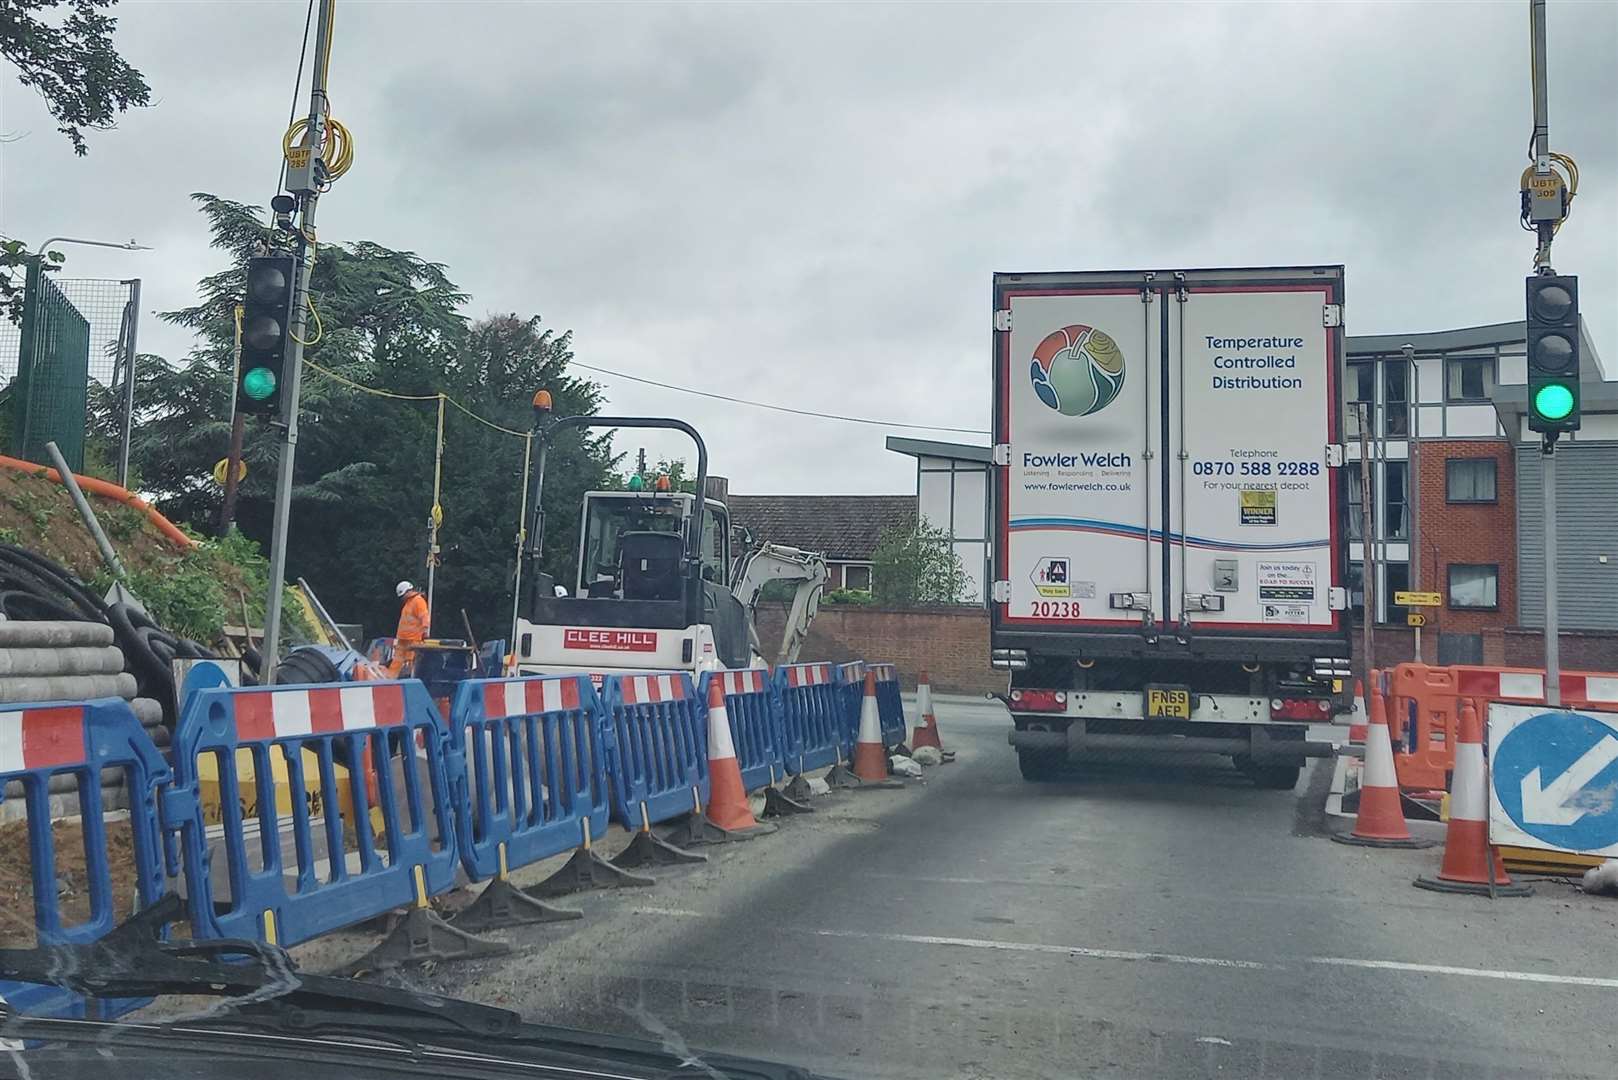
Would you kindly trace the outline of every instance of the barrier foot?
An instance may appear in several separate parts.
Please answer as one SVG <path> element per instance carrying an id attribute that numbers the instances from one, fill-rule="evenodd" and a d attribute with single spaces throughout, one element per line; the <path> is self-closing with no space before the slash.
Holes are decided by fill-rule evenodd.
<path id="1" fill-rule="evenodd" d="M 1533 894 L 1533 886 L 1518 883 L 1506 884 L 1496 884 L 1448 881 L 1424 876 L 1419 876 L 1412 882 L 1415 887 L 1430 891 L 1453 894 L 1478 895 L 1492 897 L 1525 897 Z"/>
<path id="2" fill-rule="evenodd" d="M 489 883 L 476 900 L 449 920 L 449 924 L 457 929 L 473 933 L 516 926 L 583 919 L 584 912 L 578 910 L 553 907 L 515 887 L 508 879 L 496 878 Z"/>
<path id="3" fill-rule="evenodd" d="M 600 857 L 590 848 L 579 848 L 565 865 L 543 881 L 524 890 L 530 897 L 551 898 L 584 891 L 655 885 L 655 879 L 631 873 Z"/>
<path id="4" fill-rule="evenodd" d="M 765 802 L 764 811 L 765 816 L 781 816 L 814 813 L 813 807 L 773 786 L 765 786 L 764 791 Z M 807 783 L 805 783 L 803 799 L 808 797 Z"/>
<path id="5" fill-rule="evenodd" d="M 508 944 L 481 939 L 449 924 L 428 907 L 412 907 L 383 941 L 350 968 L 350 975 L 391 970 L 409 964 L 431 961 L 470 959 L 508 955 L 512 950 Z"/>
<path id="6" fill-rule="evenodd" d="M 668 835 L 668 840 L 682 847 L 702 846 L 748 840 L 775 832 L 778 828 L 775 824 L 761 823 L 742 829 L 727 829 L 716 824 L 702 812 L 695 811 L 685 817 Z"/>
<path id="7" fill-rule="evenodd" d="M 611 861 L 612 865 L 619 868 L 639 868 L 649 866 L 664 866 L 708 862 L 708 857 L 700 853 L 687 851 L 659 837 L 649 827 L 638 832 L 630 844 Z"/>
<path id="8" fill-rule="evenodd" d="M 813 792 L 807 779 L 801 774 L 793 777 L 785 787 L 783 791 L 784 796 L 794 801 L 807 804 L 813 798 Z"/>
<path id="9" fill-rule="evenodd" d="M 1360 837 L 1349 834 L 1332 834 L 1330 840 L 1343 844 L 1376 848 L 1403 849 L 1417 849 L 1435 846 L 1435 841 L 1429 839 L 1409 838 L 1402 838 L 1389 839 L 1369 837 Z"/>
<path id="10" fill-rule="evenodd" d="M 843 763 L 839 761 L 827 773 L 824 778 L 829 787 L 836 789 L 852 789 L 864 786 L 865 782 Z"/>

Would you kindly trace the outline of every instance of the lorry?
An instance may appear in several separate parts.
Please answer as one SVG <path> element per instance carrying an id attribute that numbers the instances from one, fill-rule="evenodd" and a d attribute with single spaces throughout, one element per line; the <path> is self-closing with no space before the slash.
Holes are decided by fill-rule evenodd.
<path id="1" fill-rule="evenodd" d="M 1008 673 L 1009 740 L 1026 780 L 1046 780 L 1093 751 L 1160 751 L 1227 755 L 1259 787 L 1292 788 L 1306 757 L 1331 755 L 1331 743 L 1310 739 L 1308 725 L 1329 722 L 1343 707 L 1350 652 L 1341 400 L 1343 270 L 1342 266 L 994 275 L 993 336 L 991 665 Z"/>
<path id="2" fill-rule="evenodd" d="M 535 509 L 521 561 L 526 588 L 520 587 L 512 625 L 515 665 L 519 674 L 585 672 L 596 680 L 613 671 L 687 671 L 695 676 L 713 670 L 766 666 L 756 626 L 757 605 L 767 583 L 796 582 L 777 660 L 795 663 L 829 574 L 822 555 L 774 543 L 754 543 L 744 530 L 732 528 L 720 485 L 710 485 L 705 444 L 695 429 L 681 420 L 646 417 L 549 417 L 549 394 L 535 395 L 537 461 L 531 504 Z M 546 447 L 562 432 L 573 428 L 668 428 L 686 434 L 695 444 L 697 465 L 694 492 L 675 491 L 665 477 L 624 490 L 587 492 L 583 498 L 572 588 L 540 570 Z"/>

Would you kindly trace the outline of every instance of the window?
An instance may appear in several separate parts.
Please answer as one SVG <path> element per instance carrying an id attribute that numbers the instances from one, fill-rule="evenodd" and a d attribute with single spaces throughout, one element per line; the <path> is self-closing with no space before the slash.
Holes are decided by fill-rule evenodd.
<path id="1" fill-rule="evenodd" d="M 1487 401 L 1491 398 L 1495 383 L 1495 367 L 1493 357 L 1453 357 L 1446 362 L 1446 399 L 1452 402 Z"/>
<path id="2" fill-rule="evenodd" d="M 1446 460 L 1446 498 L 1449 503 L 1493 503 L 1497 500 L 1496 489 L 1497 462 L 1491 458 L 1451 458 Z"/>
<path id="3" fill-rule="evenodd" d="M 1348 400 L 1345 405 L 1346 417 L 1344 428 L 1347 438 L 1357 438 L 1360 432 L 1357 405 L 1362 402 L 1366 405 L 1368 415 L 1375 416 L 1375 384 L 1376 370 L 1374 362 L 1350 363 L 1348 370 Z"/>
<path id="4" fill-rule="evenodd" d="M 1408 435 L 1409 369 L 1405 360 L 1383 361 L 1384 401 L 1384 437 L 1404 437 Z"/>
<path id="5" fill-rule="evenodd" d="M 1361 474 L 1361 466 L 1359 462 L 1348 462 L 1344 467 L 1345 482 L 1348 488 L 1347 501 L 1349 514 L 1348 532 L 1350 539 L 1362 539 L 1364 535 L 1363 493 Z"/>
<path id="6" fill-rule="evenodd" d="M 1384 491 L 1380 506 L 1381 515 L 1380 532 L 1382 537 L 1388 539 L 1408 539 L 1407 489 L 1408 463 L 1403 461 L 1389 461 L 1384 463 Z"/>
<path id="7" fill-rule="evenodd" d="M 1408 609 L 1393 604 L 1393 598 L 1397 592 L 1410 590 L 1409 564 L 1404 562 L 1390 562 L 1383 565 L 1385 589 L 1378 599 L 1380 608 L 1387 613 L 1386 622 L 1404 625 Z"/>
<path id="8" fill-rule="evenodd" d="M 843 569 L 843 585 L 844 589 L 871 591 L 871 566 L 845 565 Z"/>
<path id="9" fill-rule="evenodd" d="M 1494 610 L 1498 608 L 1498 564 L 1449 564 L 1448 569 L 1448 606 L 1453 609 L 1469 609 Z"/>
<path id="10" fill-rule="evenodd" d="M 1364 589 L 1363 584 L 1364 564 L 1360 562 L 1351 562 L 1348 567 L 1346 582 L 1349 598 L 1349 606 L 1355 625 L 1364 625 Z"/>

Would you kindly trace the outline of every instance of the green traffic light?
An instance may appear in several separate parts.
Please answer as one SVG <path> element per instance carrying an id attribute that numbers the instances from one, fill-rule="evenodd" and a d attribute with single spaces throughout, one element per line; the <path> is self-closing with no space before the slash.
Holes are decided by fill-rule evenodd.
<path id="1" fill-rule="evenodd" d="M 277 388 L 277 378 L 275 372 L 265 367 L 257 367 L 249 370 L 242 376 L 242 388 L 245 395 L 253 401 L 265 401 L 275 393 Z"/>
<path id="2" fill-rule="evenodd" d="M 1536 414 L 1545 420 L 1556 421 L 1564 419 L 1572 412 L 1574 405 L 1574 397 L 1572 392 L 1565 384 L 1550 383 L 1540 387 L 1535 393 L 1533 404 Z"/>

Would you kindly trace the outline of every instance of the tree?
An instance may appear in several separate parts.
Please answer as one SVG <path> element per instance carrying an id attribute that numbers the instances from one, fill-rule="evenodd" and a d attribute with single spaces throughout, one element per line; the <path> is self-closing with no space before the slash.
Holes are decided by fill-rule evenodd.
<path id="1" fill-rule="evenodd" d="M 969 577 L 946 532 L 919 521 L 913 526 L 897 527 L 884 533 L 873 556 L 872 582 L 875 599 L 881 605 L 891 607 L 962 603 L 969 589 Z"/>
<path id="2" fill-rule="evenodd" d="M 103 12 L 117 0 L 6 0 L 4 18 L 0 20 L 0 54 L 17 68 L 21 84 L 37 91 L 80 157 L 88 153 L 82 129 L 108 130 L 114 126 L 116 116 L 133 107 L 149 105 L 151 92 L 141 73 L 119 55 L 111 40 L 118 21 Z M 36 15 L 65 6 L 70 9 L 65 19 L 46 19 Z"/>
<path id="3" fill-rule="evenodd" d="M 446 402 L 441 487 L 441 560 L 435 590 L 435 632 L 458 637 L 465 607 L 480 638 L 507 632 L 525 438 L 532 420 L 531 395 L 540 386 L 551 389 L 559 414 L 597 411 L 602 397 L 596 384 L 569 377 L 570 336 L 543 328 L 538 317 L 500 316 L 469 326 L 459 310 L 467 299 L 440 264 L 370 242 L 321 245 L 312 273 L 311 295 L 322 326 L 306 350 L 287 575 L 307 578 L 337 619 L 362 622 L 370 634 L 391 634 L 399 612 L 393 585 L 402 578 L 425 584 L 440 391 L 502 432 Z M 163 317 L 198 332 L 198 344 L 183 364 L 142 363 L 131 464 L 166 515 L 211 532 L 223 492 L 210 476 L 229 444 L 235 306 L 242 292 L 244 260 L 269 236 L 258 209 L 205 194 L 197 197 L 229 266 L 200 282 L 198 304 Z M 564 435 L 551 450 L 546 487 L 545 566 L 561 578 L 570 567 L 582 490 L 608 485 L 615 462 L 608 435 Z M 268 424 L 249 422 L 243 451 L 248 473 L 238 492 L 237 521 L 245 535 L 269 547 L 278 433 Z"/>

